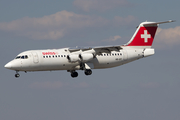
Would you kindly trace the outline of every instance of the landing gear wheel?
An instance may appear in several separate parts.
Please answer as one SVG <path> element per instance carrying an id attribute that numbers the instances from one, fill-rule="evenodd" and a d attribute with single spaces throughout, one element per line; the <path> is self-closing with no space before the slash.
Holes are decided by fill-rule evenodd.
<path id="1" fill-rule="evenodd" d="M 86 74 L 84 75 L 91 75 L 92 74 L 92 70 L 90 69 L 86 69 L 84 73 Z"/>
<path id="2" fill-rule="evenodd" d="M 16 78 L 20 77 L 20 74 L 16 73 L 15 76 Z"/>
<path id="3" fill-rule="evenodd" d="M 78 76 L 78 73 L 76 72 L 72 72 L 71 74 L 71 78 L 72 77 L 74 78 Z"/>
<path id="4" fill-rule="evenodd" d="M 15 77 L 17 78 L 21 76 L 20 75 L 18 72 L 20 71 L 16 71 Z"/>

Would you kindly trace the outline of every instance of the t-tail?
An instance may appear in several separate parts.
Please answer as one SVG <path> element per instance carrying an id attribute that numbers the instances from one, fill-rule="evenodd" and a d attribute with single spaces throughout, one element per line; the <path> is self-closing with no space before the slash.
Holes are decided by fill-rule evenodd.
<path id="1" fill-rule="evenodd" d="M 128 46 L 133 47 L 144 48 L 151 48 L 156 32 L 157 29 L 159 24 L 166 23 L 175 22 L 172 20 L 168 20 L 170 21 L 158 22 L 142 22 L 138 27 L 136 31 L 129 42 L 124 46 Z"/>

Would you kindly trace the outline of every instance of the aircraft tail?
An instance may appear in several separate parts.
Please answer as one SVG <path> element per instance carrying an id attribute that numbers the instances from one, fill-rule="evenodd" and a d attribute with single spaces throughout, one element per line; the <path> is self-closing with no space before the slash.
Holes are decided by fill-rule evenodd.
<path id="1" fill-rule="evenodd" d="M 136 31 L 129 42 L 124 46 L 128 46 L 135 47 L 146 48 L 151 48 L 155 35 L 157 29 L 159 24 L 166 23 L 175 22 L 172 20 L 168 20 L 170 21 L 160 22 L 142 22 L 138 27 Z"/>

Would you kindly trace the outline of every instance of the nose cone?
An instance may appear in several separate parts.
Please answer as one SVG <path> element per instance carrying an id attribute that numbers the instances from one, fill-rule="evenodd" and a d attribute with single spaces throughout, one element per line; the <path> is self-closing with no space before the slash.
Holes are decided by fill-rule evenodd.
<path id="1" fill-rule="evenodd" d="M 8 69 L 11 69 L 12 65 L 10 62 L 8 63 L 4 66 L 4 67 Z"/>

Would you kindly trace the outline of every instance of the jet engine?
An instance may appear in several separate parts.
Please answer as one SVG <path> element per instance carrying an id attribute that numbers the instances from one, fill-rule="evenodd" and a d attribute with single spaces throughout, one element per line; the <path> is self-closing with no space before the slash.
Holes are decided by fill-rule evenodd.
<path id="1" fill-rule="evenodd" d="M 69 61 L 70 62 L 78 62 L 78 61 L 82 62 L 86 62 L 91 61 L 94 57 L 95 56 L 91 53 L 83 53 L 79 54 L 71 54 L 67 56 L 67 58 Z"/>
<path id="2" fill-rule="evenodd" d="M 94 57 L 95 56 L 91 53 L 81 53 L 83 54 L 79 54 L 79 58 L 80 58 L 82 62 L 86 62 L 91 61 Z"/>
<path id="3" fill-rule="evenodd" d="M 69 61 L 70 62 L 76 62 L 80 60 L 79 55 L 80 54 L 71 54 L 67 56 L 67 58 Z"/>

